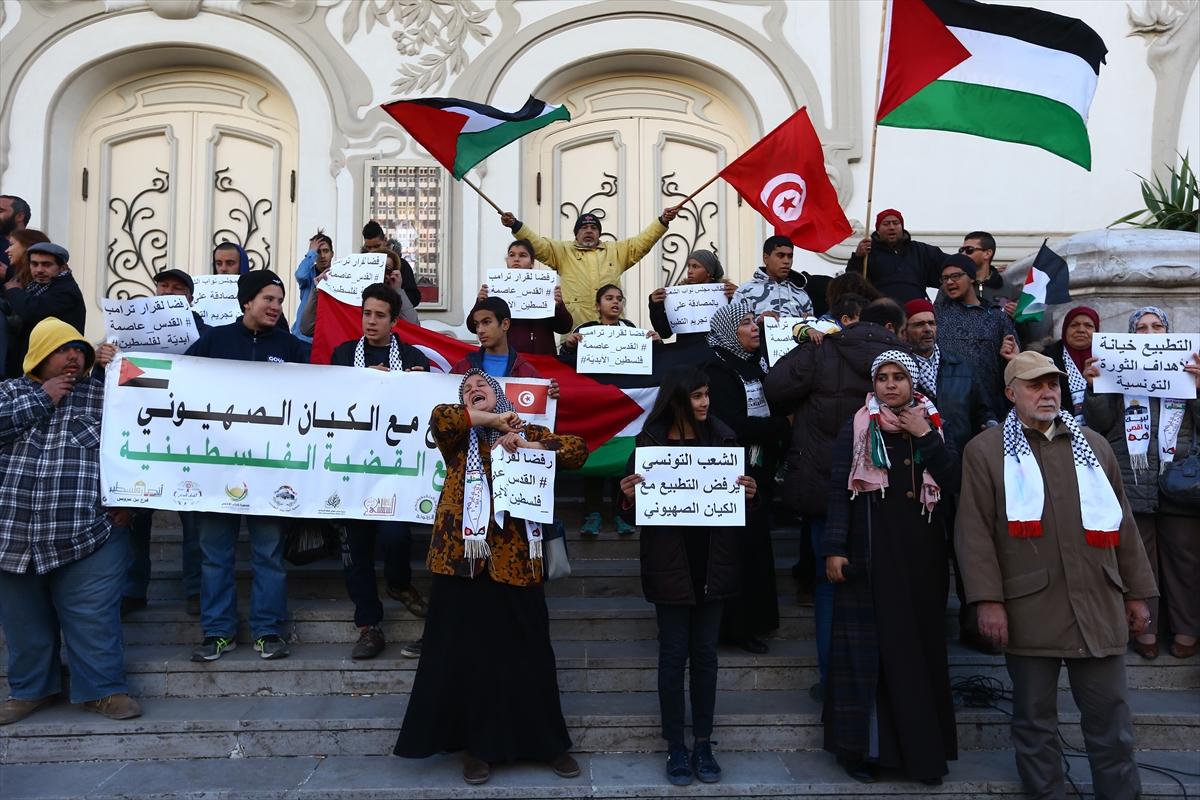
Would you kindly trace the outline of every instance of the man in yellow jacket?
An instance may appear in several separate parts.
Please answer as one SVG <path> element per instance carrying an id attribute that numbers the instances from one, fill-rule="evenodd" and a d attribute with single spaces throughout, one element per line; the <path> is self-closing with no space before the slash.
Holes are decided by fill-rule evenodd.
<path id="1" fill-rule="evenodd" d="M 572 315 L 575 325 L 600 319 L 595 304 L 595 293 L 606 284 L 618 284 L 622 273 L 640 261 L 667 231 L 669 223 L 677 216 L 678 209 L 668 208 L 642 232 L 633 237 L 613 242 L 600 242 L 601 221 L 594 213 L 581 214 L 574 225 L 575 241 L 554 241 L 542 238 L 510 212 L 501 214 L 502 223 L 512 231 L 515 239 L 525 239 L 531 242 L 536 260 L 559 272 L 564 303 Z"/>

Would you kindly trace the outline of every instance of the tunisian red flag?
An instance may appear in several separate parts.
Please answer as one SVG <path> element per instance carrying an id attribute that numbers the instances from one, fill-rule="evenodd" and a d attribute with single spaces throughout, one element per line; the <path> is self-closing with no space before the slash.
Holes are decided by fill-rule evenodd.
<path id="1" fill-rule="evenodd" d="M 839 204 L 836 192 L 826 173 L 821 143 L 804 107 L 794 114 L 721 172 L 720 176 L 732 185 L 745 200 L 773 225 L 777 234 L 787 236 L 796 247 L 816 252 L 824 252 L 852 235 L 852 229 Z"/>

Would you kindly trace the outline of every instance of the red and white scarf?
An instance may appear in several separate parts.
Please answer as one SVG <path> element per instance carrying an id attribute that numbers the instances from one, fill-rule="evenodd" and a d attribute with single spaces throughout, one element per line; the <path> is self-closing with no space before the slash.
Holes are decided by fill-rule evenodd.
<path id="1" fill-rule="evenodd" d="M 888 407 L 879 403 L 874 393 L 869 393 L 864 406 L 853 417 L 853 434 L 854 448 L 848 486 L 855 498 L 859 492 L 880 491 L 882 497 L 888 485 L 888 470 L 892 465 L 882 436 L 882 432 L 897 433 L 902 431 L 897 415 Z M 933 510 L 940 499 L 940 488 L 927 469 L 922 472 L 920 499 L 923 513 L 929 512 L 931 519 Z M 940 414 L 932 402 L 919 392 L 914 394 L 914 404 L 944 439 Z M 920 463 L 920 454 L 918 450 L 913 463 Z"/>

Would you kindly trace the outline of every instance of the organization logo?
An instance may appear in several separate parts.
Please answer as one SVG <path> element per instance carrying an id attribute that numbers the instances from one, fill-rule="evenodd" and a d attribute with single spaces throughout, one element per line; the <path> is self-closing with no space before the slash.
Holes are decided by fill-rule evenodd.
<path id="1" fill-rule="evenodd" d="M 202 498 L 202 492 L 200 486 L 195 482 L 190 480 L 186 480 L 179 483 L 173 493 L 173 499 L 177 505 L 188 507 L 195 505 Z"/>
<path id="2" fill-rule="evenodd" d="M 295 509 L 298 504 L 298 500 L 295 491 L 291 486 L 285 485 L 281 485 L 274 492 L 270 500 L 272 506 L 281 511 L 290 511 Z"/>
<path id="3" fill-rule="evenodd" d="M 323 507 L 317 510 L 318 515 L 323 516 L 345 516 L 346 512 L 342 507 L 342 499 L 336 490 L 324 501 Z"/>
<path id="4" fill-rule="evenodd" d="M 369 517 L 391 517 L 395 516 L 396 510 L 396 502 L 397 496 L 394 494 L 389 498 L 384 497 L 380 498 L 373 497 L 367 498 L 364 502 L 364 514 Z"/>
<path id="5" fill-rule="evenodd" d="M 332 510 L 338 508 L 341 504 L 341 499 L 336 490 L 325 502 L 325 507 Z"/>
<path id="6" fill-rule="evenodd" d="M 144 504 L 149 503 L 150 499 L 156 497 L 161 497 L 163 493 L 163 486 L 149 487 L 143 480 L 138 480 L 130 487 L 122 487 L 119 482 L 109 487 L 108 494 L 124 503 L 131 503 Z"/>
<path id="7" fill-rule="evenodd" d="M 241 503 L 248 497 L 248 486 L 245 482 L 231 486 L 227 484 L 224 488 L 225 493 L 228 498 L 235 503 Z"/>
<path id="8" fill-rule="evenodd" d="M 432 495 L 423 495 L 417 499 L 414 505 L 414 510 L 420 519 L 427 521 L 433 519 L 434 514 L 437 504 L 437 498 Z"/>
<path id="9" fill-rule="evenodd" d="M 783 173 L 776 176 L 766 183 L 761 192 L 760 199 L 782 222 L 793 222 L 801 216 L 807 193 L 806 184 L 803 178 L 795 173 Z"/>

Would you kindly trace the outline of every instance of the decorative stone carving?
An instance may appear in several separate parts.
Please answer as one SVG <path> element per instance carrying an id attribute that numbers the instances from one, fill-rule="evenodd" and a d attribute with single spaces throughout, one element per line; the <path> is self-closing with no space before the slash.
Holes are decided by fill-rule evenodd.
<path id="1" fill-rule="evenodd" d="M 1200 56 L 1200 0 L 1143 0 L 1142 11 L 1138 13 L 1128 6 L 1128 18 L 1132 31 L 1129 36 L 1142 36 L 1147 42 L 1147 64 L 1155 75 L 1156 87 L 1152 126 L 1151 153 L 1151 171 L 1166 183 L 1168 179 L 1168 167 L 1176 165 L 1179 130 L 1188 86 Z"/>

